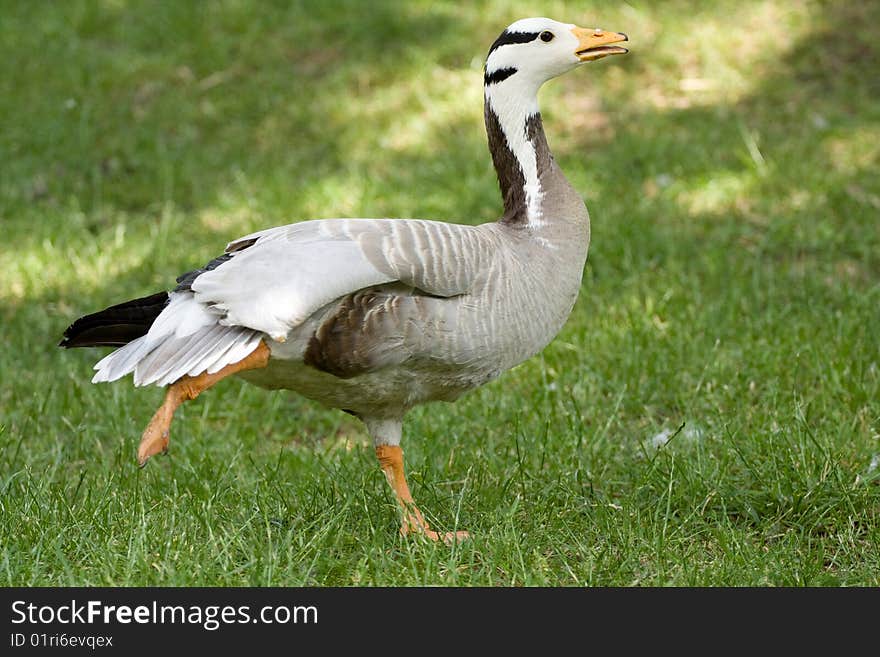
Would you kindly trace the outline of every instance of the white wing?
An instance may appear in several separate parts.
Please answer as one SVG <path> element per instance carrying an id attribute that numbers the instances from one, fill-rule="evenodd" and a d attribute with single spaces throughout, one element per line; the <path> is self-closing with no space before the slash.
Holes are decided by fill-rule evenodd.
<path id="1" fill-rule="evenodd" d="M 112 381 L 134 372 L 134 383 L 138 386 L 150 384 L 167 385 L 188 374 L 194 376 L 206 371 L 212 373 L 245 357 L 258 346 L 263 334 L 250 329 L 220 325 L 216 314 L 194 300 L 193 295 L 187 292 L 171 293 L 169 302 L 153 323 L 147 334 L 113 351 L 95 365 L 97 372 L 92 379 L 93 383 Z"/>
<path id="2" fill-rule="evenodd" d="M 145 335 L 112 352 L 97 364 L 93 382 L 112 381 L 133 372 L 135 385 L 168 385 L 183 376 L 216 371 L 238 361 L 256 348 L 265 333 L 277 340 L 284 340 L 289 331 L 323 306 L 340 297 L 371 286 L 398 281 L 432 295 L 447 297 L 466 293 L 478 279 L 493 249 L 488 232 L 475 227 L 416 220 L 355 220 L 336 219 L 305 222 L 254 233 L 227 245 L 227 256 L 207 271 L 198 273 L 170 295 L 169 302 Z"/>
<path id="3" fill-rule="evenodd" d="M 337 298 L 367 287 L 398 281 L 432 295 L 446 297 L 467 293 L 483 269 L 490 249 L 485 232 L 475 227 L 418 220 L 331 219 L 305 222 L 262 231 L 232 242 L 226 249 L 234 256 L 216 268 L 199 275 L 191 284 L 196 300 L 220 313 L 222 325 L 245 327 L 267 333 L 275 339 L 281 339 L 318 309 Z"/>

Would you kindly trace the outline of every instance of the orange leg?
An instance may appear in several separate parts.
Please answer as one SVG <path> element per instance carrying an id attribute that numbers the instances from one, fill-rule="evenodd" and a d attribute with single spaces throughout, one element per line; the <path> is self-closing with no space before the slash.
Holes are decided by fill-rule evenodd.
<path id="1" fill-rule="evenodd" d="M 212 374 L 206 372 L 194 377 L 184 376 L 168 387 L 164 401 L 154 415 L 144 431 L 137 455 L 139 466 L 143 467 L 150 458 L 158 453 L 167 451 L 170 437 L 170 425 L 175 411 L 183 402 L 194 399 L 202 392 L 226 377 L 241 371 L 265 367 L 269 360 L 270 350 L 262 340 L 256 349 L 241 361 L 231 364 Z"/>
<path id="2" fill-rule="evenodd" d="M 434 541 L 442 540 L 446 543 L 468 539 L 468 532 L 462 531 L 439 533 L 431 529 L 413 500 L 404 473 L 402 449 L 398 446 L 384 445 L 378 445 L 375 449 L 381 467 L 388 481 L 395 493 L 402 510 L 403 517 L 400 534 L 406 536 L 410 531 L 421 534 Z"/>

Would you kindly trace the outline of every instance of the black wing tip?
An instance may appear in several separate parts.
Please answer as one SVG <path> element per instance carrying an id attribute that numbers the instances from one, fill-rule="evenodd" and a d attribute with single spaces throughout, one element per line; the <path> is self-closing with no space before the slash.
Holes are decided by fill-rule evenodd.
<path id="1" fill-rule="evenodd" d="M 67 327 L 64 332 L 61 339 L 56 346 L 67 349 L 77 346 L 74 342 L 73 339 L 77 324 L 80 320 L 78 319 Z"/>
<path id="2" fill-rule="evenodd" d="M 60 348 L 67 349 L 85 347 L 105 347 L 103 346 L 119 347 L 124 345 L 131 340 L 118 339 L 112 340 L 108 338 L 94 338 L 90 339 L 76 335 L 68 335 L 66 331 L 62 338 L 57 345 Z"/>
<path id="3" fill-rule="evenodd" d="M 167 292 L 163 291 L 158 293 L 112 306 L 101 311 L 80 317 L 65 330 L 57 346 L 66 349 L 79 347 L 102 346 L 120 347 L 145 334 L 167 303 L 169 296 Z"/>

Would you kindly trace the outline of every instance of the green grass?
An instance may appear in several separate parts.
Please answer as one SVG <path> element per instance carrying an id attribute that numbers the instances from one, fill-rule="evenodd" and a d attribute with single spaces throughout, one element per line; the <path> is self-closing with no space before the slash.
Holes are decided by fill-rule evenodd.
<path id="1" fill-rule="evenodd" d="M 161 390 L 88 383 L 99 350 L 56 350 L 59 335 L 75 316 L 172 285 L 175 276 L 219 254 L 227 241 L 252 230 L 306 218 L 341 216 L 405 216 L 479 222 L 495 219 L 501 207 L 482 128 L 480 64 L 489 44 L 507 23 L 537 11 L 531 3 L 382 2 L 168 3 L 113 1 L 41 3 L 4 1 L 0 5 L 0 585 L 880 585 L 880 76 L 880 4 L 863 2 L 548 2 L 539 11 L 559 19 L 628 32 L 632 54 L 590 65 L 549 84 L 540 97 L 551 147 L 593 215 L 593 241 L 580 299 L 567 326 L 544 353 L 452 405 L 428 405 L 408 415 L 404 443 L 413 495 L 440 529 L 467 528 L 475 538 L 454 548 L 398 537 L 396 507 L 359 423 L 289 394 L 225 382 L 178 412 L 169 455 L 138 471 L 133 454 L 141 431 L 161 398 Z"/>

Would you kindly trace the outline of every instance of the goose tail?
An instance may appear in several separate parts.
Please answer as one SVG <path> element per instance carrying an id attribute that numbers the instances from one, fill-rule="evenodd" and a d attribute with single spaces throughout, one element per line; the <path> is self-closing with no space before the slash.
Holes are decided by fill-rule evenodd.
<path id="1" fill-rule="evenodd" d="M 97 346 L 122 346 L 146 334 L 153 323 L 168 303 L 170 295 L 164 291 L 149 296 L 131 300 L 79 318 L 66 329 L 58 346 L 66 348 Z"/>
<path id="2" fill-rule="evenodd" d="M 115 346 L 120 347 L 95 364 L 93 383 L 114 381 L 130 373 L 134 373 L 134 385 L 139 386 L 154 384 L 165 387 L 186 375 L 196 376 L 204 372 L 215 373 L 227 365 L 240 361 L 257 348 L 264 333 L 240 326 L 227 326 L 220 323 L 221 315 L 195 300 L 191 291 L 165 292 L 126 302 L 76 320 L 65 332 L 60 345 L 65 348 L 88 346 Z"/>

